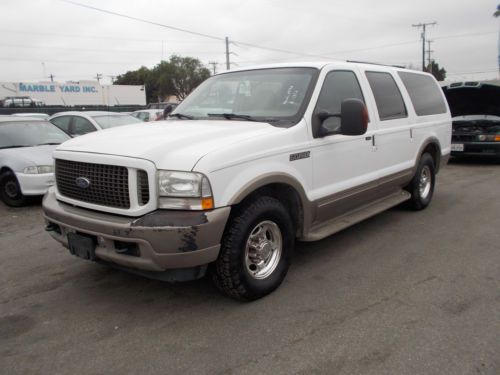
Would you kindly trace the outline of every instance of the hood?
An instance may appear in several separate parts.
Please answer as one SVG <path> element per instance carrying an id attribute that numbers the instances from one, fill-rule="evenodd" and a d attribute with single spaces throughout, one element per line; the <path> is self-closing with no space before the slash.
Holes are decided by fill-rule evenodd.
<path id="1" fill-rule="evenodd" d="M 458 85 L 452 84 L 443 88 L 443 90 L 448 102 L 452 116 L 453 117 L 475 115 L 481 115 L 500 116 L 500 86 L 489 84 L 479 83 L 478 81 L 476 85 L 467 85 L 467 81 L 465 85 Z"/>
<path id="2" fill-rule="evenodd" d="M 43 145 L 45 146 L 23 147 L 0 150 L 0 156 L 5 160 L 4 164 L 10 165 L 18 171 L 20 171 L 28 166 L 52 165 L 54 161 L 52 155 L 57 146 L 53 145 Z"/>
<path id="3" fill-rule="evenodd" d="M 123 156 L 150 160 L 160 169 L 191 170 L 199 159 L 210 152 L 248 139 L 284 130 L 265 123 L 243 121 L 215 120 L 169 120 L 150 123 L 143 123 L 114 128 L 88 134 L 68 141 L 59 146 L 57 150 L 105 154 Z"/>

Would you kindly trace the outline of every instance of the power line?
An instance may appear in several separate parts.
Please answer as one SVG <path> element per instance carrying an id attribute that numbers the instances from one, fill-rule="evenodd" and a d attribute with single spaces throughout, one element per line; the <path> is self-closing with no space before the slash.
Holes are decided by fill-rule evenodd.
<path id="1" fill-rule="evenodd" d="M 70 0 L 59 0 L 61 1 L 70 4 L 89 9 L 100 12 L 133 20 L 140 22 L 162 27 L 169 29 L 194 35 L 222 41 L 226 42 L 226 38 L 194 31 L 160 23 L 151 21 L 136 17 L 131 16 L 124 14 L 95 7 L 81 3 Z M 308 54 L 298 52 L 275 48 L 270 47 L 266 47 L 251 43 L 240 41 L 232 40 L 230 44 L 242 45 L 255 48 L 271 51 L 310 57 L 321 58 L 330 58 L 325 56 L 320 55 Z"/>
<path id="2" fill-rule="evenodd" d="M 200 36 L 216 40 L 224 41 L 224 38 L 212 35 L 181 28 L 173 26 L 163 24 L 135 17 L 120 13 L 107 10 L 100 8 L 95 7 L 85 4 L 74 1 L 68 0 L 59 0 L 61 1 L 70 4 L 89 9 L 109 14 L 133 20 L 140 22 L 162 27 L 181 32 L 187 33 L 193 35 Z"/>
<path id="3" fill-rule="evenodd" d="M 104 52 L 108 53 L 112 52 L 125 53 L 147 53 L 156 54 L 159 52 L 155 50 L 137 50 L 133 49 L 129 50 L 117 49 L 95 49 L 81 48 L 69 47 L 47 46 L 42 45 L 10 44 L 6 44 L 0 43 L 0 46 L 6 47 L 19 48 L 26 48 L 33 49 L 31 48 L 47 49 L 70 50 L 77 51 L 100 52 Z M 191 52 L 189 51 L 185 51 L 181 53 L 188 54 L 217 54 L 221 51 L 195 51 Z"/>

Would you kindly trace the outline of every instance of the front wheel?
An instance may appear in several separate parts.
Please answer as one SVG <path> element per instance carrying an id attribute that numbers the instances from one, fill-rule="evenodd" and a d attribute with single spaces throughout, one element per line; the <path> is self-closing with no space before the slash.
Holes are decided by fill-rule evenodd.
<path id="1" fill-rule="evenodd" d="M 231 297 L 242 300 L 254 300 L 262 297 L 274 291 L 281 283 L 286 275 L 289 267 L 294 244 L 294 234 L 293 225 L 288 212 L 281 202 L 271 197 L 263 196 L 236 208 L 223 236 L 220 253 L 213 269 L 213 279 L 217 287 L 225 294 Z"/>
<path id="2" fill-rule="evenodd" d="M 0 177 L 0 197 L 6 205 L 13 207 L 19 207 L 25 205 L 27 201 L 27 197 L 22 194 L 20 186 L 14 173 L 10 172 L 4 172 Z"/>
<path id="3" fill-rule="evenodd" d="M 434 190 L 435 180 L 435 166 L 434 161 L 431 155 L 426 153 L 421 156 L 415 175 L 407 188 L 411 195 L 411 198 L 409 202 L 410 207 L 415 210 L 421 210 L 427 207 L 431 202 Z"/>

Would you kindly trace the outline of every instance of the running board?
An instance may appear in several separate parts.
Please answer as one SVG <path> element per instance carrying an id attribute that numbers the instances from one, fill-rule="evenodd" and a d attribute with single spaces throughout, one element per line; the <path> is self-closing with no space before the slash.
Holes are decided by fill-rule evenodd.
<path id="1" fill-rule="evenodd" d="M 360 208 L 311 228 L 311 230 L 302 238 L 299 240 L 306 241 L 313 241 L 320 240 L 344 229 L 384 211 L 401 203 L 411 198 L 411 194 L 405 190 L 401 190 L 385 197 Z"/>

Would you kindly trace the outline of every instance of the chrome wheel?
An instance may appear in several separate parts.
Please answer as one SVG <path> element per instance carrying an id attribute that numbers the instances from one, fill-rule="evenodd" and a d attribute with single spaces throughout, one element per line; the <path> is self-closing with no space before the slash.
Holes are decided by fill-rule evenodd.
<path id="1" fill-rule="evenodd" d="M 422 169 L 419 180 L 419 191 L 420 197 L 425 200 L 428 196 L 431 190 L 432 176 L 431 171 L 428 165 L 425 165 Z"/>
<path id="2" fill-rule="evenodd" d="M 282 253 L 283 242 L 280 229 L 277 224 L 271 221 L 262 221 L 253 228 L 247 240 L 245 251 L 245 264 L 248 272 L 254 279 L 265 279 L 274 272 L 280 260 Z"/>

